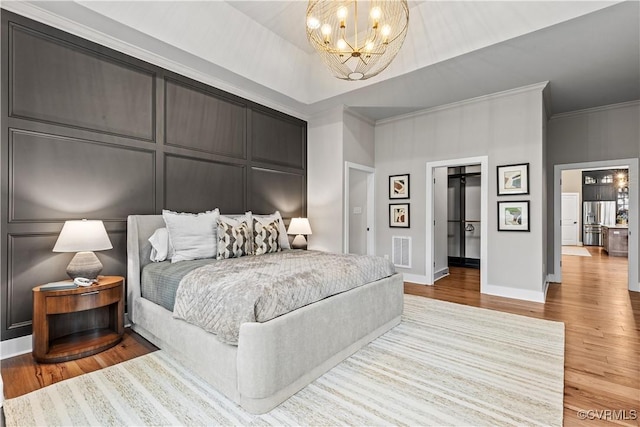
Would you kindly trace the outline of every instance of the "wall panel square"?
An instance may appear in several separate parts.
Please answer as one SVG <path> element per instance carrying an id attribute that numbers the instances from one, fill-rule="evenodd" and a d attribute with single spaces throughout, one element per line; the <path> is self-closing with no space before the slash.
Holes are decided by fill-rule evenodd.
<path id="1" fill-rule="evenodd" d="M 215 154 L 227 155 L 239 158 L 246 158 L 246 110 L 244 105 L 225 98 L 174 82 L 166 79 L 165 83 L 166 93 L 166 140 L 168 144 Z"/>
<path id="2" fill-rule="evenodd" d="M 250 210 L 255 213 L 260 214 L 266 214 L 279 210 L 282 216 L 286 218 L 298 217 L 303 216 L 303 209 L 305 197 L 305 183 L 304 176 L 296 174 L 277 171 L 260 168 L 253 168 L 251 172 L 250 201 Z"/>
<path id="3" fill-rule="evenodd" d="M 152 140 L 154 135 L 154 75 L 150 73 L 34 31 L 14 25 L 10 29 L 12 58 L 10 89 L 12 95 L 10 109 L 12 115 L 131 137 Z"/>
<path id="4" fill-rule="evenodd" d="M 241 165 L 234 165 L 199 159 L 169 155 L 165 159 L 165 205 L 167 209 L 183 212 L 201 212 L 214 209 L 218 207 L 222 213 L 240 213 L 245 212 L 245 167 Z"/>
<path id="5" fill-rule="evenodd" d="M 285 119 L 260 110 L 252 110 L 252 159 L 280 165 L 292 167 L 301 169 L 305 167 L 306 128 L 303 123 L 289 119 Z"/>
<path id="6" fill-rule="evenodd" d="M 46 221 L 84 218 L 125 220 L 129 214 L 152 214 L 155 209 L 155 161 L 153 152 L 38 133 L 12 130 L 10 134 L 10 172 L 9 193 L 11 221 Z"/>

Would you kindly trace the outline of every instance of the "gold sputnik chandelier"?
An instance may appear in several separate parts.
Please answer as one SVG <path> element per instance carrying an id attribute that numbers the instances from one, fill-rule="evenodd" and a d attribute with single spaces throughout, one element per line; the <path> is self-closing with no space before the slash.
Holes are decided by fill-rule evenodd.
<path id="1" fill-rule="evenodd" d="M 306 28 L 309 41 L 319 54 L 323 61 L 332 71 L 335 77 L 346 80 L 363 80 L 377 75 L 389 65 L 400 49 L 407 34 L 409 15 L 407 0 L 373 0 L 367 1 L 309 0 L 306 17 Z"/>

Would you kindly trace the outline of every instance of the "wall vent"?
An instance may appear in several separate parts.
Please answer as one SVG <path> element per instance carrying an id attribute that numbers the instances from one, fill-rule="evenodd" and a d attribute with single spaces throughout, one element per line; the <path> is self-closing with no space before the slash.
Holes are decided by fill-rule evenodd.
<path id="1" fill-rule="evenodd" d="M 393 264 L 398 267 L 411 268 L 411 237 L 401 236 L 392 236 L 392 256 Z"/>

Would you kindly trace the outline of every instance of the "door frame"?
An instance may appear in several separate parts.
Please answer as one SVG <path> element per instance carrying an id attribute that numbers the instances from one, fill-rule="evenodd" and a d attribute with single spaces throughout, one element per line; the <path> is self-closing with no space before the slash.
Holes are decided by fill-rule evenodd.
<path id="1" fill-rule="evenodd" d="M 629 193 L 629 215 L 628 224 L 629 228 L 628 277 L 628 287 L 630 291 L 640 292 L 640 284 L 638 280 L 638 272 L 639 239 L 635 237 L 638 231 L 639 221 L 639 158 L 634 158 L 586 162 L 554 165 L 553 195 L 554 193 L 553 224 L 559 225 L 561 220 L 561 178 L 563 170 L 588 169 L 600 168 L 604 169 L 625 166 L 629 166 L 629 177 L 628 181 Z M 554 226 L 554 274 L 549 276 L 549 281 L 562 283 L 561 253 L 561 226 Z"/>
<path id="2" fill-rule="evenodd" d="M 480 213 L 481 243 L 480 276 L 480 292 L 484 294 L 484 289 L 487 283 L 488 271 L 488 202 L 489 195 L 488 175 L 488 156 L 479 156 L 477 157 L 471 157 L 429 162 L 426 163 L 426 221 L 425 225 L 426 235 L 425 255 L 426 265 L 425 275 L 427 280 L 427 285 L 432 285 L 435 283 L 433 266 L 435 257 L 434 214 L 434 169 L 441 167 L 453 167 L 475 165 L 481 165 L 481 209 Z"/>
<path id="3" fill-rule="evenodd" d="M 561 204 L 562 202 L 562 196 L 565 195 L 572 195 L 576 196 L 577 200 L 576 209 L 576 213 L 578 220 L 581 216 L 581 206 L 580 194 L 575 192 L 561 192 Z M 576 246 L 579 246 L 580 240 L 580 227 L 578 227 L 579 223 L 581 223 L 580 219 L 576 224 Z M 561 220 L 562 218 L 562 210 L 561 212 Z M 562 238 L 562 233 L 561 235 L 561 240 Z"/>
<path id="4" fill-rule="evenodd" d="M 349 253 L 349 220 L 350 212 L 349 208 L 350 192 L 350 183 L 349 177 L 351 169 L 367 173 L 367 204 L 366 208 L 367 218 L 367 255 L 375 255 L 375 169 L 371 167 L 347 161 L 345 161 L 344 172 L 344 185 L 343 216 L 343 253 Z"/>

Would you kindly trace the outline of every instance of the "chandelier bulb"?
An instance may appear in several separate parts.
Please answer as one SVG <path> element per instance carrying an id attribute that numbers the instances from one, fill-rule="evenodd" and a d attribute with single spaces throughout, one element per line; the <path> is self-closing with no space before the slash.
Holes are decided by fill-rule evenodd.
<path id="1" fill-rule="evenodd" d="M 332 30 L 331 25 L 324 23 L 321 27 L 321 32 L 324 36 L 328 36 L 331 34 Z"/>
<path id="2" fill-rule="evenodd" d="M 309 16 L 307 19 L 307 27 L 313 30 L 314 30 L 320 27 L 320 21 L 316 18 L 313 16 Z"/>
<path id="3" fill-rule="evenodd" d="M 339 39 L 336 45 L 339 50 L 345 50 L 347 47 L 348 46 L 345 40 L 343 39 Z"/>
<path id="4" fill-rule="evenodd" d="M 376 6 L 371 9 L 370 14 L 371 18 L 375 21 L 379 21 L 382 15 L 382 11 L 380 7 L 378 6 Z"/>
<path id="5" fill-rule="evenodd" d="M 342 6 L 338 8 L 337 12 L 337 16 L 342 22 L 348 15 L 348 9 L 344 6 Z"/>
<path id="6" fill-rule="evenodd" d="M 381 31 L 382 36 L 387 37 L 389 36 L 391 32 L 391 28 L 390 25 L 386 24 L 382 26 Z"/>

